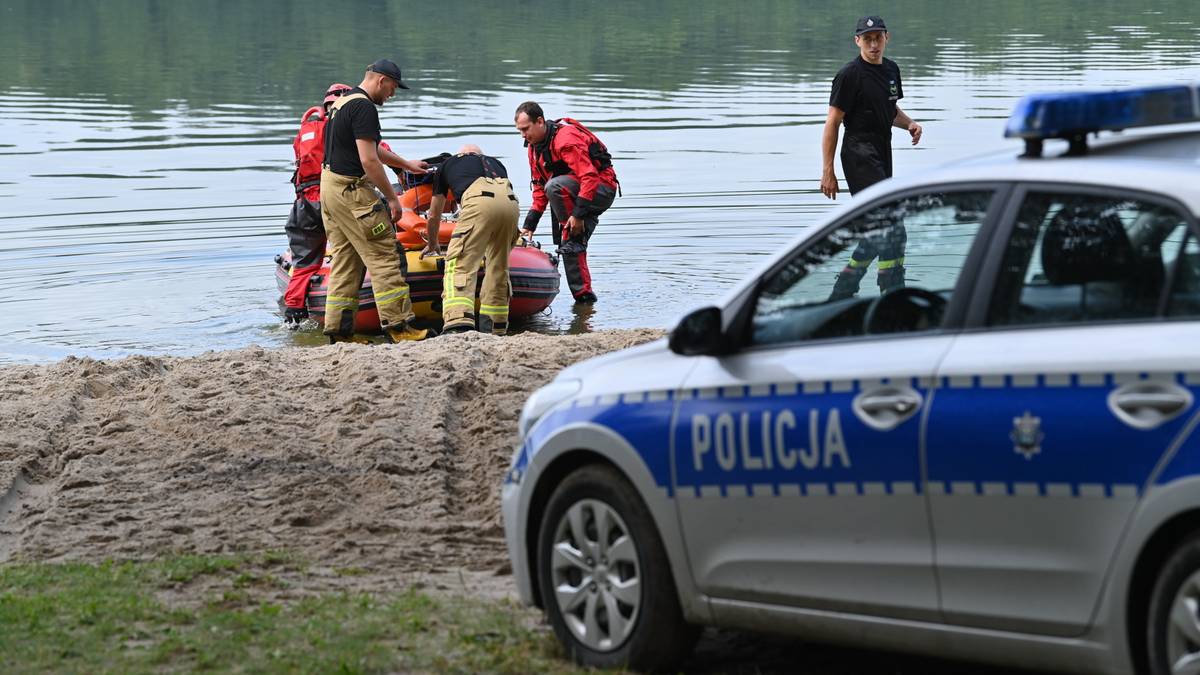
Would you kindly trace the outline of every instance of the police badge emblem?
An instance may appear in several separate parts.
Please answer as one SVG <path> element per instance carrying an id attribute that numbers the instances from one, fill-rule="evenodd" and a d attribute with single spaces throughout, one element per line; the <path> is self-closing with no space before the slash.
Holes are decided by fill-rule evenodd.
<path id="1" fill-rule="evenodd" d="M 1031 460 L 1033 456 L 1040 453 L 1041 449 L 1040 445 L 1044 437 L 1040 429 L 1041 421 L 1040 417 L 1034 417 L 1028 409 L 1021 417 L 1013 418 L 1013 430 L 1009 435 L 1014 444 L 1014 452 L 1023 455 L 1026 460 Z"/>

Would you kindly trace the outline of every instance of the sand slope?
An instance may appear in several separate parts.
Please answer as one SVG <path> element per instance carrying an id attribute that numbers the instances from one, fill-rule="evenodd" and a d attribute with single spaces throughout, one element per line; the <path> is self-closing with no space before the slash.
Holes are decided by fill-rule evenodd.
<path id="1" fill-rule="evenodd" d="M 388 575 L 458 571 L 502 574 L 507 568 L 498 508 L 498 489 L 516 440 L 516 420 L 526 396 L 572 362 L 660 337 L 661 330 L 631 330 L 572 336 L 519 335 L 501 338 L 478 334 L 446 336 L 424 343 L 388 346 L 343 345 L 275 350 L 254 348 L 183 358 L 136 357 L 110 362 L 71 358 L 52 365 L 0 368 L 0 560 L 85 560 L 152 557 L 167 552 L 225 552 L 288 548 L 322 564 L 351 566 Z"/>

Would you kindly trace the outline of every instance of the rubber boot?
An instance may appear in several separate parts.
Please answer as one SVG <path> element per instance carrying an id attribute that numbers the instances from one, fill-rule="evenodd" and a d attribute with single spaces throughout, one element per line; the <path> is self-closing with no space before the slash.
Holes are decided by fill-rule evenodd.
<path id="1" fill-rule="evenodd" d="M 393 344 L 406 341 L 421 341 L 438 335 L 432 328 L 423 328 L 419 329 L 411 326 L 406 323 L 400 326 L 389 326 L 384 331 L 384 335 L 388 342 Z"/>
<path id="2" fill-rule="evenodd" d="M 865 267 L 855 267 L 847 266 L 837 276 L 834 287 L 829 297 L 829 301 L 834 301 L 849 298 L 857 294 L 859 290 L 861 281 L 866 274 L 867 270 Z"/>
<path id="3" fill-rule="evenodd" d="M 905 287 L 905 268 L 902 266 L 888 268 L 878 270 L 878 281 L 881 295 L 893 290 Z"/>
<path id="4" fill-rule="evenodd" d="M 587 255 L 586 251 L 576 253 L 564 250 L 562 257 L 563 264 L 569 288 L 576 302 L 588 303 L 596 301 L 596 297 L 592 289 L 590 272 L 587 262 Z"/>
<path id="5" fill-rule="evenodd" d="M 304 321 L 309 318 L 309 313 L 306 307 L 286 307 L 284 315 L 284 323 L 289 330 L 297 330 Z"/>
<path id="6" fill-rule="evenodd" d="M 493 319 L 493 317 L 486 315 L 480 315 L 478 322 L 478 331 L 485 333 L 490 333 L 494 335 L 505 335 L 507 331 L 507 321 L 499 322 Z"/>

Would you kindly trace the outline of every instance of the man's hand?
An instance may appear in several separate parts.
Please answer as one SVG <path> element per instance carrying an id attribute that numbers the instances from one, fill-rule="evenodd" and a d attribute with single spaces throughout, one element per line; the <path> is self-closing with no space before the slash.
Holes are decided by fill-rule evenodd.
<path id="1" fill-rule="evenodd" d="M 575 237 L 583 231 L 583 220 L 571 215 L 563 226 L 565 238 Z"/>
<path id="2" fill-rule="evenodd" d="M 921 125 L 914 121 L 908 125 L 907 129 L 912 138 L 912 145 L 917 145 L 922 137 L 923 129 Z"/>
<path id="3" fill-rule="evenodd" d="M 398 198 L 394 194 L 387 202 L 390 210 L 391 220 L 393 224 L 398 224 L 401 219 L 403 211 Z"/>
<path id="4" fill-rule="evenodd" d="M 827 198 L 835 200 L 839 189 L 837 179 L 834 170 L 834 164 L 839 130 L 844 120 L 845 112 L 836 106 L 831 105 L 828 109 L 827 117 L 822 134 L 821 148 L 822 162 L 822 175 L 820 185 L 821 191 Z"/>
<path id="5" fill-rule="evenodd" d="M 837 177 L 832 169 L 824 169 L 822 175 L 820 185 L 821 191 L 824 196 L 835 201 L 839 190 Z"/>
<path id="6" fill-rule="evenodd" d="M 522 229 L 520 232 L 520 236 L 527 241 L 532 241 L 534 234 L 534 230 L 528 229 Z"/>
<path id="7" fill-rule="evenodd" d="M 430 241 L 426 236 L 426 245 L 420 254 L 418 259 L 422 259 L 428 256 L 435 257 L 441 256 L 442 254 L 440 247 L 440 243 L 437 239 Z"/>
<path id="8" fill-rule="evenodd" d="M 405 164 L 404 169 L 410 173 L 419 174 L 426 174 L 429 167 L 428 163 L 422 160 L 405 160 Z"/>

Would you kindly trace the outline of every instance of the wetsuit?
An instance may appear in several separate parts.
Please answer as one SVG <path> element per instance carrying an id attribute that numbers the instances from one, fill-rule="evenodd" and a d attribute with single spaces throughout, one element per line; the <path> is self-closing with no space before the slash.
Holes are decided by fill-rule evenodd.
<path id="1" fill-rule="evenodd" d="M 551 208 L 553 241 L 559 247 L 569 287 L 575 299 L 581 302 L 595 301 L 587 259 L 588 242 L 598 223 L 599 216 L 611 206 L 618 192 L 618 183 L 609 153 L 603 144 L 574 120 L 566 118 L 547 123 L 547 134 L 541 143 L 529 145 L 528 152 L 532 181 L 532 204 L 524 224 L 525 229 L 533 231 L 547 206 Z M 577 234 L 564 237 L 561 229 L 571 215 L 583 221 L 583 230 Z"/>
<path id="2" fill-rule="evenodd" d="M 892 175 L 891 131 L 897 108 L 897 102 L 903 95 L 900 72 L 896 63 L 886 58 L 878 65 L 870 64 L 860 56 L 843 66 L 834 78 L 829 105 L 844 111 L 844 134 L 841 153 L 842 168 L 852 195 Z M 895 224 L 861 241 L 852 254 L 850 262 L 838 277 L 831 299 L 850 297 L 856 293 L 871 261 L 878 256 L 878 279 L 881 293 L 904 286 L 904 254 L 906 235 L 902 225 Z"/>
<path id="3" fill-rule="evenodd" d="M 292 255 L 288 286 L 284 294 L 285 318 L 292 327 L 297 327 L 300 321 L 308 316 L 306 300 L 311 279 L 320 269 L 325 252 L 326 236 L 320 211 L 320 166 L 323 159 L 323 142 L 325 118 L 322 114 L 309 121 L 309 114 L 318 107 L 309 110 L 293 143 L 296 165 L 293 180 L 297 195 L 285 227 Z"/>

